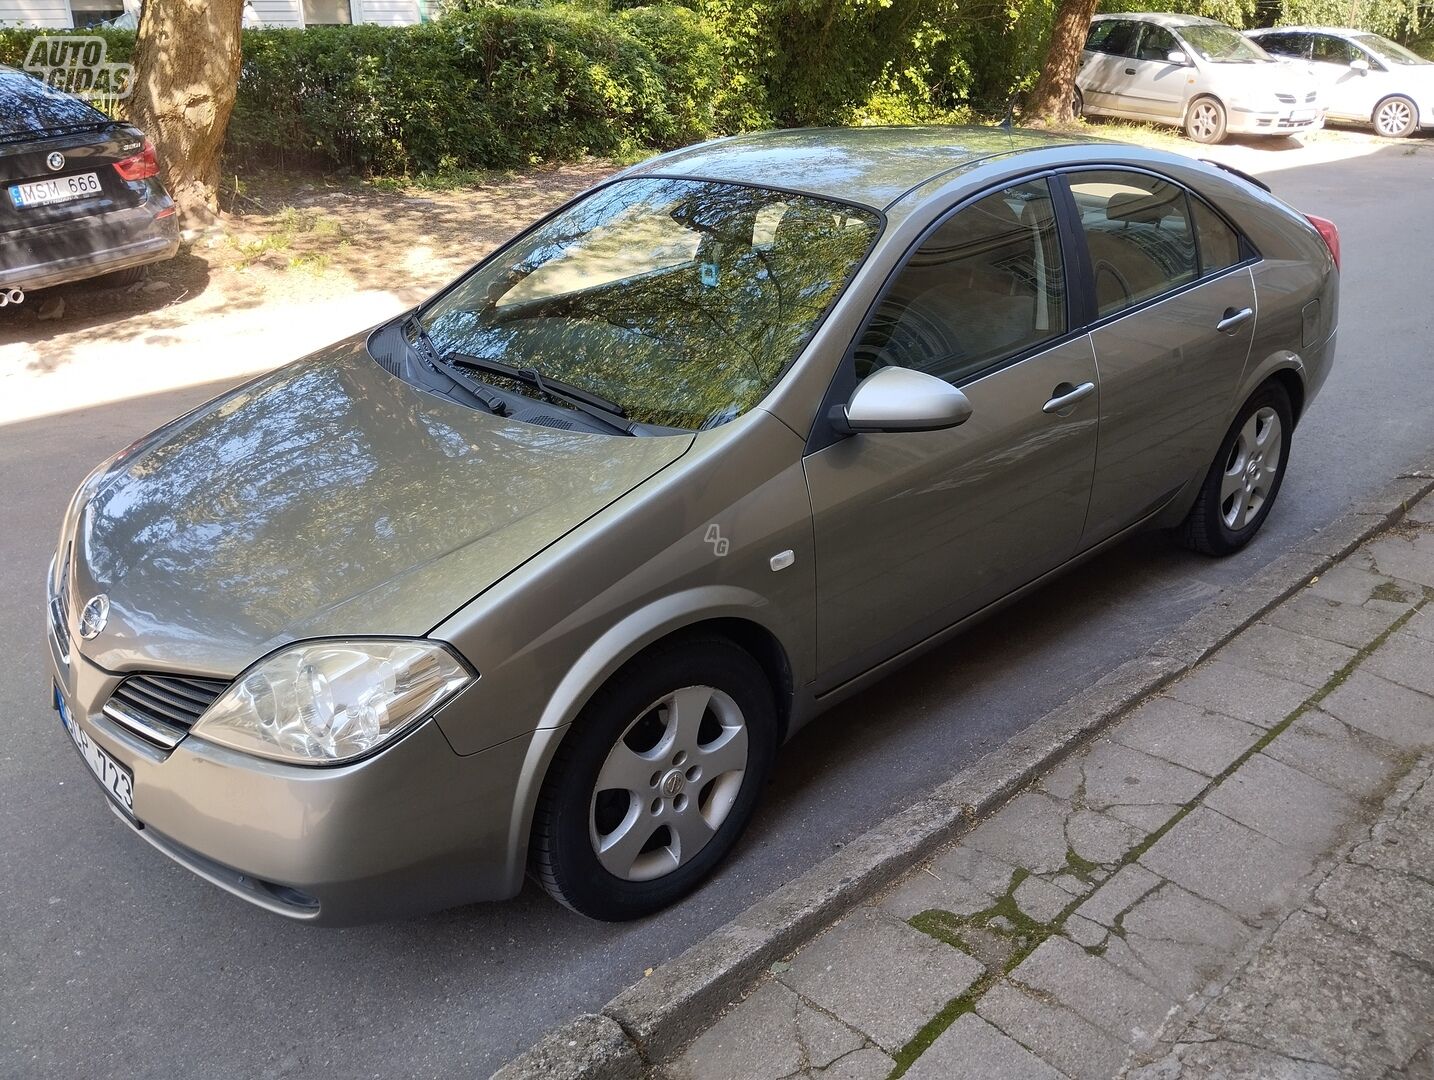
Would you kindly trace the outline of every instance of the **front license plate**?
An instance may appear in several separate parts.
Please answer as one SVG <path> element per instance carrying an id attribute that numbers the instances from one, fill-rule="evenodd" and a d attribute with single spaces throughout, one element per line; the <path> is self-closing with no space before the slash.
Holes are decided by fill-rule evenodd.
<path id="1" fill-rule="evenodd" d="M 63 726 L 88 766 L 106 792 L 128 812 L 133 814 L 133 781 L 131 772 L 94 743 L 74 720 L 63 698 L 57 694 L 56 701 Z"/>
<path id="2" fill-rule="evenodd" d="M 1308 122 L 1315 120 L 1315 112 L 1312 110 L 1293 111 L 1290 116 L 1291 122 Z"/>
<path id="3" fill-rule="evenodd" d="M 91 172 L 63 177 L 57 177 L 35 182 L 11 185 L 9 191 L 12 203 L 19 208 L 67 201 L 101 193 L 101 187 L 97 173 Z"/>

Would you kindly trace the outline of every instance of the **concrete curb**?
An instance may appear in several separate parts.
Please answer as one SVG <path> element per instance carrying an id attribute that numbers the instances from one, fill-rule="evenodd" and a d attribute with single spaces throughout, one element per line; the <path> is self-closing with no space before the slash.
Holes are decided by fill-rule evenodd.
<path id="1" fill-rule="evenodd" d="M 1201 611 L 1142 656 L 1125 663 L 947 781 L 917 803 L 877 825 L 810 870 L 782 887 L 609 1001 L 599 1016 L 585 1015 L 551 1032 L 542 1042 L 494 1074 L 496 1080 L 622 1080 L 643 1075 L 647 1064 L 668 1060 L 759 977 L 764 970 L 943 846 L 1137 703 L 1179 677 L 1273 607 L 1369 539 L 1398 522 L 1410 505 L 1434 489 L 1434 463 L 1404 474 Z"/>

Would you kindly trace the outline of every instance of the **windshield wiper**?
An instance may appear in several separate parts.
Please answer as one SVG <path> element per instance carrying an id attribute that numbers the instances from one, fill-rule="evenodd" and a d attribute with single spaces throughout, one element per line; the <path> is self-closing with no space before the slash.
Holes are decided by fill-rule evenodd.
<path id="1" fill-rule="evenodd" d="M 511 411 L 507 403 L 487 385 L 468 376 L 452 364 L 447 362 L 439 354 L 423 324 L 415 315 L 405 322 L 404 328 L 406 340 L 434 366 L 441 364 L 446 370 L 445 375 L 475 398 L 494 415 L 508 416 Z"/>
<path id="2" fill-rule="evenodd" d="M 465 368 L 497 374 L 513 379 L 537 390 L 547 397 L 564 402 L 572 407 L 593 417 L 626 434 L 635 434 L 635 427 L 620 404 L 595 393 L 541 374 L 534 368 L 516 368 L 502 363 L 455 352 L 444 358 L 444 363 L 456 368 Z"/>

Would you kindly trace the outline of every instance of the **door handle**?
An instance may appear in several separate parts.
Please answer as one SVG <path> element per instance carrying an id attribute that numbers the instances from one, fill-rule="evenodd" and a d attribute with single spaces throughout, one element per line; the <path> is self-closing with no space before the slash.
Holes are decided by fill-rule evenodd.
<path id="1" fill-rule="evenodd" d="M 1136 75 L 1137 73 L 1136 69 L 1132 67 L 1128 67 L 1123 70 L 1126 75 Z"/>
<path id="2" fill-rule="evenodd" d="M 1074 387 L 1068 383 L 1063 383 L 1056 387 L 1052 397 L 1042 406 L 1042 412 L 1049 414 L 1058 413 L 1085 398 L 1095 391 L 1097 385 L 1093 382 L 1086 382 Z"/>
<path id="3" fill-rule="evenodd" d="M 1222 332 L 1230 331 L 1238 327 L 1254 316 L 1253 308 L 1247 307 L 1242 309 L 1227 308 L 1222 318 L 1216 325 L 1217 331 Z"/>

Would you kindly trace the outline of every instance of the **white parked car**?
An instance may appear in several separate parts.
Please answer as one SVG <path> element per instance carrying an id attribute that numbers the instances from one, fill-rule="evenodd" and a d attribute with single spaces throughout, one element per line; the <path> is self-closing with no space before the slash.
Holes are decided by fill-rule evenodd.
<path id="1" fill-rule="evenodd" d="M 1157 13 L 1126 13 L 1096 17 L 1092 22 L 1076 78 L 1075 114 L 1100 115 L 1168 123 L 1183 127 L 1188 137 L 1199 143 L 1218 143 L 1228 134 L 1288 135 L 1320 128 L 1324 117 L 1315 76 L 1295 66 L 1277 62 L 1253 41 L 1227 25 L 1203 17 Z"/>
<path id="2" fill-rule="evenodd" d="M 1384 137 L 1406 137 L 1421 128 L 1434 128 L 1434 63 L 1381 35 L 1344 28 L 1304 27 L 1282 27 L 1248 32 L 1248 36 L 1276 58 L 1305 61 L 1321 85 L 1321 96 L 1330 119 L 1370 124 Z"/>

